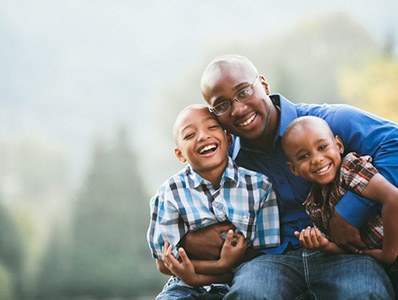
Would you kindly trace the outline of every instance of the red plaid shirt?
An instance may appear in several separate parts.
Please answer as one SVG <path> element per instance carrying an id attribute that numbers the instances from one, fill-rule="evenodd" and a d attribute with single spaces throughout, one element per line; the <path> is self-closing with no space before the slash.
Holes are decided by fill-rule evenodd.
<path id="1" fill-rule="evenodd" d="M 330 239 L 329 220 L 334 212 L 335 206 L 342 196 L 349 190 L 351 190 L 359 194 L 365 189 L 370 180 L 379 171 L 371 164 L 372 158 L 369 156 L 360 156 L 355 153 L 349 153 L 343 159 L 339 176 L 336 176 L 334 181 L 324 186 L 314 185 L 304 203 L 307 212 L 316 226 Z M 383 229 L 381 215 L 374 213 L 360 229 L 360 234 L 362 239 L 370 249 L 381 249 L 383 242 Z"/>

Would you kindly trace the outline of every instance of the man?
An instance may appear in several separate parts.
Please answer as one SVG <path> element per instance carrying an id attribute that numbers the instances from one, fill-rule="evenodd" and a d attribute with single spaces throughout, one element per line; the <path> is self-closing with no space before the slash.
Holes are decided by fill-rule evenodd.
<path id="1" fill-rule="evenodd" d="M 320 299 L 392 299 L 394 295 L 389 279 L 382 266 L 372 258 L 364 255 L 340 254 L 327 254 L 302 248 L 293 231 L 301 231 L 312 224 L 302 205 L 309 191 L 310 184 L 299 177 L 294 176 L 287 167 L 286 160 L 280 143 L 280 139 L 285 129 L 292 120 L 303 115 L 314 115 L 325 119 L 335 133 L 341 137 L 348 151 L 371 155 L 375 165 L 386 178 L 396 186 L 398 181 L 398 125 L 345 105 L 320 105 L 294 104 L 280 95 L 270 95 L 269 85 L 263 75 L 259 75 L 253 64 L 244 56 L 230 55 L 217 58 L 211 62 L 202 75 L 201 86 L 202 94 L 223 127 L 235 136 L 230 155 L 239 165 L 265 174 L 272 183 L 279 200 L 281 228 L 281 245 L 242 265 L 238 268 L 226 299 L 302 299 L 306 297 L 316 297 Z M 339 245 L 348 251 L 357 252 L 365 247 L 359 236 L 358 230 L 349 224 L 358 225 L 377 209 L 370 201 L 348 192 L 340 201 L 330 222 L 331 238 Z M 218 237 L 219 232 L 225 231 L 225 227 L 213 226 L 206 229 L 186 235 L 182 241 L 186 250 L 190 253 L 203 258 L 217 257 L 223 240 Z M 359 215 L 363 218 L 355 219 Z"/>

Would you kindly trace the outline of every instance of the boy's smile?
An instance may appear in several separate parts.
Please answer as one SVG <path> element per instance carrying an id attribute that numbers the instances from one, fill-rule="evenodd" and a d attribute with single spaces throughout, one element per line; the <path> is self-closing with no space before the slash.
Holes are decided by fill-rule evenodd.
<path id="1" fill-rule="evenodd" d="M 321 121 L 317 118 L 309 118 L 300 123 L 296 123 L 293 127 L 287 129 L 283 141 L 285 151 L 289 160 L 288 165 L 294 174 L 300 176 L 309 181 L 322 185 L 332 182 L 339 172 L 341 161 L 341 155 L 343 151 L 343 145 L 339 137 L 334 137 L 330 129 L 324 121 Z"/>
<path id="2" fill-rule="evenodd" d="M 207 107 L 201 106 L 190 106 L 179 115 L 175 124 L 174 130 L 176 143 L 175 153 L 178 159 L 183 162 L 188 161 L 192 168 L 204 178 L 213 182 L 214 178 L 221 178 L 228 161 L 227 151 L 228 145 L 228 140 L 227 135 L 213 114 L 209 111 Z"/>

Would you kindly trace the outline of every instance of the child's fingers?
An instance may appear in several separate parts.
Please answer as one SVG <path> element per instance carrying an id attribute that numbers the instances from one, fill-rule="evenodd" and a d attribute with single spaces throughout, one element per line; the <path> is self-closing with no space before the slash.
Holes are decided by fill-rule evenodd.
<path id="1" fill-rule="evenodd" d="M 312 228 L 310 229 L 311 243 L 312 247 L 317 248 L 319 247 L 319 241 L 318 239 L 319 237 L 315 229 L 316 228 Z"/>
<path id="2" fill-rule="evenodd" d="M 300 237 L 300 232 L 299 231 L 295 231 L 294 234 L 297 239 L 301 238 Z"/>
<path id="3" fill-rule="evenodd" d="M 226 238 L 224 243 L 227 245 L 231 245 L 233 243 L 234 239 L 234 233 L 232 229 L 229 229 L 227 233 Z"/>
<path id="4" fill-rule="evenodd" d="M 190 260 L 187 255 L 184 249 L 182 247 L 178 249 L 179 253 L 181 259 L 183 264 L 187 264 L 190 263 Z"/>

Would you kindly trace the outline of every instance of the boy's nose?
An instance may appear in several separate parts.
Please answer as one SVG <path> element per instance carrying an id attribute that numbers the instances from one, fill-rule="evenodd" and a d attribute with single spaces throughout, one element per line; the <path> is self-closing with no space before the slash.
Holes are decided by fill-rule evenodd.
<path id="1" fill-rule="evenodd" d="M 198 140 L 204 140 L 208 138 L 209 136 L 208 132 L 205 130 L 200 130 L 198 133 Z"/>
<path id="2" fill-rule="evenodd" d="M 312 159 L 312 163 L 315 164 L 322 162 L 324 160 L 324 156 L 320 153 L 315 153 L 317 154 L 313 154 Z"/>

